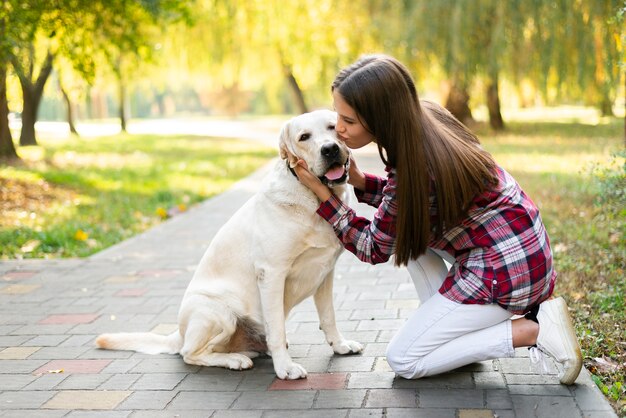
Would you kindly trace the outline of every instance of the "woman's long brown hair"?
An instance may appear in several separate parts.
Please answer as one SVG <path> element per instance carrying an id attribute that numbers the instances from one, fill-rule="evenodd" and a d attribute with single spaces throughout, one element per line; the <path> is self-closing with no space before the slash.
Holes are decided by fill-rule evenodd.
<path id="1" fill-rule="evenodd" d="M 444 108 L 434 103 L 419 100 L 413 80 L 408 70 L 394 58 L 384 55 L 368 55 L 339 72 L 332 86 L 355 111 L 364 127 L 372 133 L 377 143 L 380 156 L 385 164 L 396 169 L 398 210 L 395 261 L 396 265 L 403 265 L 424 253 L 432 236 L 440 236 L 447 230 L 463 220 L 474 197 L 490 186 L 497 183 L 496 164 L 490 154 L 481 148 L 478 138 Z M 434 183 L 437 215 L 435 226 L 430 223 L 429 202 L 431 179 Z"/>

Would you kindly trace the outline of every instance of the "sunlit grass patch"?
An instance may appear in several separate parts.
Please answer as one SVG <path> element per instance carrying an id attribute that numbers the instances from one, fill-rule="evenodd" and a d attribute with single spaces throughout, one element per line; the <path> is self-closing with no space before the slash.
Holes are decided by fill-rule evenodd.
<path id="1" fill-rule="evenodd" d="M 20 148 L 22 163 L 9 166 L 0 166 L 0 183 L 3 191 L 2 208 L 3 216 L 0 220 L 0 258 L 57 257 L 86 256 L 114 244 L 161 222 L 174 208 L 179 211 L 227 189 L 236 181 L 247 175 L 276 155 L 276 151 L 254 142 L 230 139 L 187 136 L 126 135 L 122 134 L 108 137 L 53 139 L 40 138 L 41 146 Z"/>

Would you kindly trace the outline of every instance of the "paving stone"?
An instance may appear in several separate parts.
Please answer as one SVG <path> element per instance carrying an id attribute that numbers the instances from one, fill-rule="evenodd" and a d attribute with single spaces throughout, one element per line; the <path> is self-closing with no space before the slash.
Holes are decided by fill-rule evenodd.
<path id="1" fill-rule="evenodd" d="M 506 381 L 508 385 L 560 385 L 559 381 L 558 376 L 554 375 L 544 375 L 522 374 L 505 374 L 504 376 Z"/>
<path id="2" fill-rule="evenodd" d="M 247 394 L 248 393 L 232 392 L 207 392 L 185 391 L 181 391 L 176 396 L 169 404 L 167 409 L 183 409 L 191 405 L 199 409 L 212 409 L 216 410 L 221 409 L 229 409 L 239 397 Z M 273 396 L 266 391 L 262 393 L 268 397 Z M 254 405 L 258 409 L 266 409 L 259 406 Z M 245 409 L 254 409 L 252 408 L 242 408 Z"/>
<path id="3" fill-rule="evenodd" d="M 159 373 L 155 374 L 147 374 L 141 377 L 131 388 L 133 390 L 172 390 L 186 377 L 186 373 Z"/>
<path id="4" fill-rule="evenodd" d="M 91 323 L 101 315 L 98 314 L 56 314 L 50 315 L 44 319 L 41 320 L 37 323 L 42 324 L 78 324 Z"/>
<path id="5" fill-rule="evenodd" d="M 452 389 L 448 390 L 419 388 L 419 403 L 420 407 L 443 408 L 484 408 L 484 390 L 466 389 Z"/>
<path id="6" fill-rule="evenodd" d="M 335 408 L 339 409 L 350 408 L 360 408 L 363 404 L 367 391 L 364 389 L 355 389 L 351 390 L 320 390 L 313 407 L 322 409 L 329 408 Z"/>
<path id="7" fill-rule="evenodd" d="M 312 407 L 316 392 L 314 391 L 269 391 L 267 392 L 244 392 L 236 401 L 231 409 L 259 409 L 263 410 L 268 409 L 308 409 Z"/>
<path id="8" fill-rule="evenodd" d="M 85 352 L 90 349 L 87 347 L 43 347 L 38 350 L 29 357 L 32 359 L 46 359 L 50 360 L 59 359 L 67 360 L 71 359 L 75 359 Z"/>
<path id="9" fill-rule="evenodd" d="M 539 393 L 543 395 L 556 396 L 573 396 L 573 394 L 569 387 L 565 385 L 524 385 L 510 384 L 508 387 L 509 392 L 513 395 L 535 395 Z"/>
<path id="10" fill-rule="evenodd" d="M 373 389 L 368 391 L 365 407 L 369 408 L 373 407 L 376 408 L 380 407 L 384 408 L 391 407 L 400 407 L 413 408 L 417 407 L 417 394 L 415 390 L 409 389 Z"/>
<path id="11" fill-rule="evenodd" d="M 0 360 L 0 374 L 28 373 L 32 372 L 47 362 L 44 360 Z"/>
<path id="12" fill-rule="evenodd" d="M 72 411 L 66 416 L 69 418 L 124 418 L 129 417 L 132 413 L 132 411 Z"/>
<path id="13" fill-rule="evenodd" d="M 418 379 L 406 379 L 398 377 L 394 380 L 393 387 L 398 389 L 403 388 L 445 388 L 472 389 L 475 387 L 471 373 L 453 372 L 449 372 L 439 375 L 426 377 Z"/>
<path id="14" fill-rule="evenodd" d="M 108 374 L 109 378 L 97 388 L 100 390 L 127 390 L 143 375 L 139 374 L 116 374 L 112 376 Z"/>
<path id="15" fill-rule="evenodd" d="M 108 410 L 113 409 L 121 402 L 129 396 L 132 392 L 126 391 L 97 391 L 75 390 L 69 391 L 60 391 L 41 407 L 43 408 L 52 409 L 87 410 Z"/>
<path id="16" fill-rule="evenodd" d="M 378 417 L 383 417 L 387 416 L 386 414 L 390 409 L 384 410 L 380 408 L 376 409 L 372 408 L 366 409 L 349 409 L 348 414 L 349 418 L 362 418 L 369 417 L 367 418 Z M 410 417 L 415 417 L 415 414 Z"/>
<path id="17" fill-rule="evenodd" d="M 365 388 L 371 388 L 390 389 L 393 385 L 395 377 L 395 373 L 391 372 L 358 372 L 356 373 L 351 373 L 348 385 L 348 389 Z"/>
<path id="18" fill-rule="evenodd" d="M 485 392 L 485 406 L 490 409 L 495 410 L 495 409 L 502 410 L 512 410 L 513 406 L 510 393 L 505 389 L 486 389 Z"/>
<path id="19" fill-rule="evenodd" d="M 392 372 L 392 370 L 385 357 L 376 357 L 374 366 L 373 371 L 376 372 Z"/>
<path id="20" fill-rule="evenodd" d="M 173 410 L 159 411 L 155 410 L 141 411 L 134 411 L 132 414 L 132 418 L 213 418 L 220 417 L 219 412 L 229 412 L 226 411 L 200 410 L 186 409 L 181 410 Z M 241 418 L 247 418 L 244 414 Z"/>
<path id="21" fill-rule="evenodd" d="M 216 412 L 210 418 L 261 418 L 264 412 L 265 411 L 254 410 L 244 411 L 246 410 L 229 411 L 231 410 L 221 410 Z"/>
<path id="22" fill-rule="evenodd" d="M 6 391 L 0 394 L 0 410 L 36 409 L 42 406 L 47 401 L 55 395 L 55 392 L 47 391 L 32 391 L 22 390 L 20 391 Z"/>
<path id="23" fill-rule="evenodd" d="M 460 409 L 458 412 L 458 418 L 494 418 L 494 411 L 487 409 Z"/>
<path id="24" fill-rule="evenodd" d="M 149 374 L 158 373 L 178 373 L 176 372 L 192 373 L 196 372 L 201 366 L 188 365 L 178 356 L 168 356 L 168 358 L 153 358 L 151 355 L 151 358 L 142 360 L 134 367 L 130 371 L 133 373 L 145 373 Z"/>
<path id="25" fill-rule="evenodd" d="M 33 337 L 28 340 L 28 345 L 33 346 L 51 347 L 55 347 L 60 345 L 64 342 L 73 337 L 71 337 L 65 334 L 61 335 L 57 335 L 51 334 L 53 335 L 40 335 Z"/>
<path id="26" fill-rule="evenodd" d="M 72 374 L 62 381 L 55 389 L 60 390 L 69 390 L 92 389 L 96 389 L 112 376 L 105 374 Z"/>
<path id="27" fill-rule="evenodd" d="M 66 410 L 45 410 L 23 409 L 18 410 L 6 411 L 1 415 L 4 418 L 58 418 L 66 416 L 70 411 Z"/>
<path id="28" fill-rule="evenodd" d="M 136 367 L 142 360 L 130 358 L 132 359 L 127 359 L 113 360 L 101 371 L 104 373 L 110 374 L 121 373 L 125 373 L 129 372 Z"/>
<path id="29" fill-rule="evenodd" d="M 122 410 L 163 410 L 170 404 L 172 400 L 179 392 L 177 391 L 162 391 L 141 391 L 129 392 L 129 396 L 122 402 L 118 405 L 117 409 Z M 189 408 L 191 406 L 200 409 L 202 406 L 194 404 L 188 404 L 190 405 L 181 406 L 181 409 Z"/>
<path id="30" fill-rule="evenodd" d="M 41 349 L 41 347 L 27 347 L 24 346 L 20 347 L 10 347 L 6 348 L 0 352 L 0 360 L 17 360 L 26 359 L 30 357 L 34 353 Z"/>
<path id="31" fill-rule="evenodd" d="M 513 406 L 517 416 L 524 417 L 528 417 L 532 416 L 540 418 L 577 418 L 582 416 L 575 403 L 572 397 L 539 396 L 534 396 L 512 395 Z"/>
<path id="32" fill-rule="evenodd" d="M 575 385 L 572 389 L 572 395 L 576 397 L 576 402 L 581 410 L 587 415 L 588 412 L 597 411 L 613 411 L 609 404 L 602 401 L 605 399 L 601 393 L 597 386 L 585 385 Z"/>
<path id="33" fill-rule="evenodd" d="M 378 343 L 370 342 L 365 345 L 362 355 L 368 357 L 375 356 L 373 357 L 380 356 L 385 356 L 386 352 L 387 344 L 385 343 Z"/>
<path id="34" fill-rule="evenodd" d="M 5 375 L 0 375 L 0 391 L 11 391 L 18 390 L 24 388 L 37 378 L 31 375 L 25 374 L 7 374 Z M 0 409 L 1 411 L 1 404 Z"/>
<path id="35" fill-rule="evenodd" d="M 330 365 L 328 370 L 331 372 L 348 372 L 371 371 L 374 363 L 375 357 L 364 357 L 360 355 L 355 356 L 339 357 L 333 357 Z"/>
<path id="36" fill-rule="evenodd" d="M 253 391 L 266 391 L 273 382 L 276 376 L 274 373 L 261 373 L 259 374 L 245 374 L 243 377 L 242 382 L 238 385 L 237 390 L 240 391 L 252 392 Z"/>
<path id="37" fill-rule="evenodd" d="M 311 410 L 302 409 L 298 410 L 293 410 L 285 411 L 281 410 L 271 411 L 265 411 L 263 415 L 264 418 L 283 418 L 286 416 L 306 418 L 318 418 L 321 416 L 329 418 L 345 418 L 348 412 L 345 410 Z"/>
<path id="38" fill-rule="evenodd" d="M 347 373 L 324 373 L 322 374 L 308 374 L 306 379 L 290 380 L 283 380 L 276 378 L 269 388 L 269 390 L 329 390 L 333 389 L 336 390 L 345 388 L 347 383 Z"/>
<path id="39" fill-rule="evenodd" d="M 473 377 L 476 388 L 481 389 L 493 389 L 506 388 L 506 383 L 502 374 L 497 372 L 480 372 L 476 373 L 473 373 Z"/>
<path id="40" fill-rule="evenodd" d="M 392 418 L 413 418 L 417 417 L 432 418 L 456 418 L 456 409 L 442 409 L 420 408 L 387 408 L 385 417 Z"/>
<path id="41" fill-rule="evenodd" d="M 33 372 L 34 375 L 47 373 L 53 370 L 63 370 L 63 373 L 69 374 L 74 373 L 100 373 L 111 361 L 109 360 L 53 360 L 46 363 Z"/>
<path id="42" fill-rule="evenodd" d="M 28 386 L 24 387 L 24 390 L 51 390 L 55 389 L 58 385 L 70 376 L 66 374 L 57 373 L 53 374 L 46 374 L 39 376 L 31 376 L 35 379 Z"/>
<path id="43" fill-rule="evenodd" d="M 16 284 L 11 284 L 0 289 L 0 293 L 5 294 L 16 295 L 27 294 L 35 291 L 39 289 L 41 285 Z"/>
<path id="44" fill-rule="evenodd" d="M 235 374 L 220 375 L 208 374 L 190 374 L 184 375 L 184 379 L 176 386 L 178 390 L 185 391 L 235 391 L 244 378 L 244 373 L 237 373 Z M 266 385 L 263 389 L 264 391 L 267 387 Z M 152 380 L 152 375 L 149 376 Z"/>

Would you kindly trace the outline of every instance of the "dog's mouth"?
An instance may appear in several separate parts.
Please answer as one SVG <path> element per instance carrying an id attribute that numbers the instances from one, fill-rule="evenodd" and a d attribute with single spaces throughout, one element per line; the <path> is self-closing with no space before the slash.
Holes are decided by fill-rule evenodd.
<path id="1" fill-rule="evenodd" d="M 344 164 L 334 163 L 331 165 L 323 176 L 318 176 L 321 182 L 329 187 L 333 187 L 335 185 L 342 184 L 346 182 L 348 178 L 349 164 L 349 160 L 348 158 Z"/>

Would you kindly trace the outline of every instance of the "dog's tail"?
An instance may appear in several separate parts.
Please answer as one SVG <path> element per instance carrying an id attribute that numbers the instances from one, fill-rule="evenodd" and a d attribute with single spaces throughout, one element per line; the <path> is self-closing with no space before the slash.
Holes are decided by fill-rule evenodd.
<path id="1" fill-rule="evenodd" d="M 96 340 L 96 346 L 102 349 L 135 351 L 148 354 L 176 354 L 180 352 L 183 344 L 183 340 L 178 330 L 168 336 L 148 332 L 101 334 Z"/>

